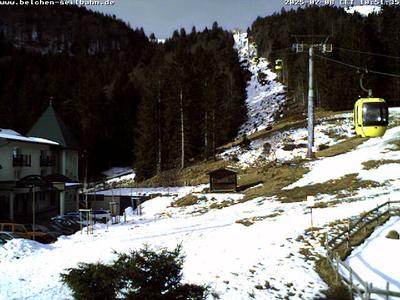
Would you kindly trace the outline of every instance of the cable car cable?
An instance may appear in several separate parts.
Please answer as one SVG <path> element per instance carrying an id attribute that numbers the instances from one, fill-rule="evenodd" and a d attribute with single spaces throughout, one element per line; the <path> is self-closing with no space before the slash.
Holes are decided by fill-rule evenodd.
<path id="1" fill-rule="evenodd" d="M 269 54 L 273 54 L 286 51 L 289 50 L 293 49 L 291 47 L 287 47 L 287 48 L 280 49 L 269 52 Z"/>
<path id="2" fill-rule="evenodd" d="M 383 57 L 396 59 L 400 59 L 400 57 L 399 56 L 395 56 L 384 54 L 370 52 L 358 50 L 356 50 L 345 48 L 335 47 L 334 49 L 345 51 L 351 52 L 364 54 L 368 55 L 377 56 Z"/>
<path id="3" fill-rule="evenodd" d="M 314 56 L 342 65 L 358 70 L 367 71 L 370 73 L 380 75 L 398 78 L 400 78 L 400 74 L 395 74 L 378 71 L 368 69 L 364 67 L 361 67 L 350 64 L 337 60 L 323 56 L 322 55 L 314 54 Z"/>

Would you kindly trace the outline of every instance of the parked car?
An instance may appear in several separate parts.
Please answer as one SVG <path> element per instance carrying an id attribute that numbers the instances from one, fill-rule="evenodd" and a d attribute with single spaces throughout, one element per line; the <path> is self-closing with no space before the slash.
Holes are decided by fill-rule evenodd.
<path id="1" fill-rule="evenodd" d="M 5 232 L 13 233 L 23 238 L 29 239 L 33 238 L 32 237 L 31 233 L 28 232 L 24 226 L 24 225 L 16 223 L 0 223 L 0 231 Z"/>
<path id="2" fill-rule="evenodd" d="M 52 222 L 51 219 L 48 223 L 40 224 L 45 226 L 50 229 L 49 230 L 53 232 L 57 232 L 60 235 L 70 235 L 74 233 L 75 231 L 70 228 L 67 228 L 60 225 L 56 222 Z"/>
<path id="3" fill-rule="evenodd" d="M 34 224 L 24 224 L 24 225 L 27 230 L 28 231 L 33 232 L 33 229 L 35 229 L 35 235 L 38 236 L 46 236 L 50 242 L 56 241 L 57 239 L 61 234 L 55 231 L 52 231 L 50 230 L 45 226 L 39 224 L 35 224 L 35 226 L 32 225 Z"/>
<path id="4" fill-rule="evenodd" d="M 86 220 L 85 216 L 82 216 L 82 220 L 81 217 L 79 215 L 69 214 L 68 215 L 64 215 L 63 217 L 69 219 L 67 220 L 71 220 L 76 223 L 81 224 L 84 226 L 87 226 L 88 222 Z"/>
<path id="5" fill-rule="evenodd" d="M 111 212 L 107 210 L 94 210 L 93 212 L 94 220 L 99 221 L 103 222 L 101 223 L 107 223 L 110 219 L 111 221 Z"/>
<path id="6" fill-rule="evenodd" d="M 107 221 L 111 220 L 111 212 L 108 210 L 93 210 L 92 213 L 93 219 L 95 222 L 98 221 L 104 223 L 109 222 Z M 80 222 L 80 219 L 81 213 L 79 212 L 69 212 L 64 215 L 67 217 L 78 218 Z M 82 218 L 84 219 L 84 223 L 83 224 L 87 223 L 86 211 L 82 213 Z"/>
<path id="7" fill-rule="evenodd" d="M 51 218 L 50 222 L 59 226 L 63 228 L 70 229 L 74 232 L 80 230 L 80 224 L 76 223 L 76 222 L 65 217 L 58 216 L 56 217 Z"/>
<path id="8" fill-rule="evenodd" d="M 51 235 L 43 232 L 35 232 L 32 230 L 27 228 L 25 225 L 16 223 L 0 223 L 0 231 L 12 233 L 26 239 L 33 239 L 39 242 L 44 243 L 49 243 L 55 240 L 54 239 Z"/>
<path id="9" fill-rule="evenodd" d="M 8 241 L 14 239 L 21 239 L 21 237 L 12 232 L 0 232 L 0 238 L 6 241 Z"/>

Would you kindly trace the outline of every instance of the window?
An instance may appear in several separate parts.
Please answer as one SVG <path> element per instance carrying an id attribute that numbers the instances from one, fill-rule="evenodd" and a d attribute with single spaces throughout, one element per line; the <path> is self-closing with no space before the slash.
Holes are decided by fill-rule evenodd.
<path id="1" fill-rule="evenodd" d="M 19 225 L 15 225 L 15 232 L 25 232 L 25 228 L 23 226 Z"/>
<path id="2" fill-rule="evenodd" d="M 25 155 L 21 154 L 21 152 L 20 148 L 16 147 L 14 147 L 12 152 L 13 160 L 13 166 L 16 167 L 30 167 L 31 165 L 31 155 Z"/>
<path id="3" fill-rule="evenodd" d="M 2 231 L 7 232 L 12 232 L 12 226 L 10 225 L 3 225 L 3 227 Z"/>
<path id="4" fill-rule="evenodd" d="M 17 158 L 21 156 L 21 153 L 20 148 L 16 147 L 14 147 L 13 150 L 13 158 Z"/>
<path id="5" fill-rule="evenodd" d="M 371 102 L 367 103 L 363 103 L 363 125 L 366 126 L 384 126 L 388 125 L 388 108 L 386 103 L 382 102 Z"/>

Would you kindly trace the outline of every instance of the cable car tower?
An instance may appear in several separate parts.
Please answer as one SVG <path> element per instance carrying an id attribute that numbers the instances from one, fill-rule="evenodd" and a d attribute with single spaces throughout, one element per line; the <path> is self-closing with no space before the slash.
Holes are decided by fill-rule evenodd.
<path id="1" fill-rule="evenodd" d="M 297 42 L 292 45 L 292 49 L 297 53 L 301 53 L 308 48 L 309 67 L 308 72 L 309 72 L 308 89 L 308 143 L 307 158 L 313 158 L 314 154 L 312 148 L 314 145 L 314 97 L 313 74 L 313 57 L 314 51 L 320 51 L 323 53 L 332 52 L 332 44 L 328 43 L 329 35 L 293 35 Z"/>

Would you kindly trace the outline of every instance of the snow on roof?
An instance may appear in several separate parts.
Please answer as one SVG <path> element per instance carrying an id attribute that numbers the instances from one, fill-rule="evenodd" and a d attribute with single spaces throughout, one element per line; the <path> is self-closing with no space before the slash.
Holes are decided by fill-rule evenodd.
<path id="1" fill-rule="evenodd" d="M 1 129 L 0 127 L 0 138 L 17 141 L 33 143 L 45 144 L 54 145 L 59 145 L 59 143 L 47 139 L 35 137 L 26 137 L 15 131 L 10 129 Z"/>
<path id="2" fill-rule="evenodd" d="M 101 173 L 104 175 L 111 178 L 114 177 L 125 175 L 133 172 L 133 169 L 129 167 L 113 167 Z"/>
<path id="3" fill-rule="evenodd" d="M 365 16 L 367 16 L 372 13 L 378 13 L 381 11 L 381 7 L 380 6 L 370 5 L 356 5 L 358 6 L 354 6 L 345 8 L 345 11 L 351 14 L 357 12 L 362 15 Z"/>

